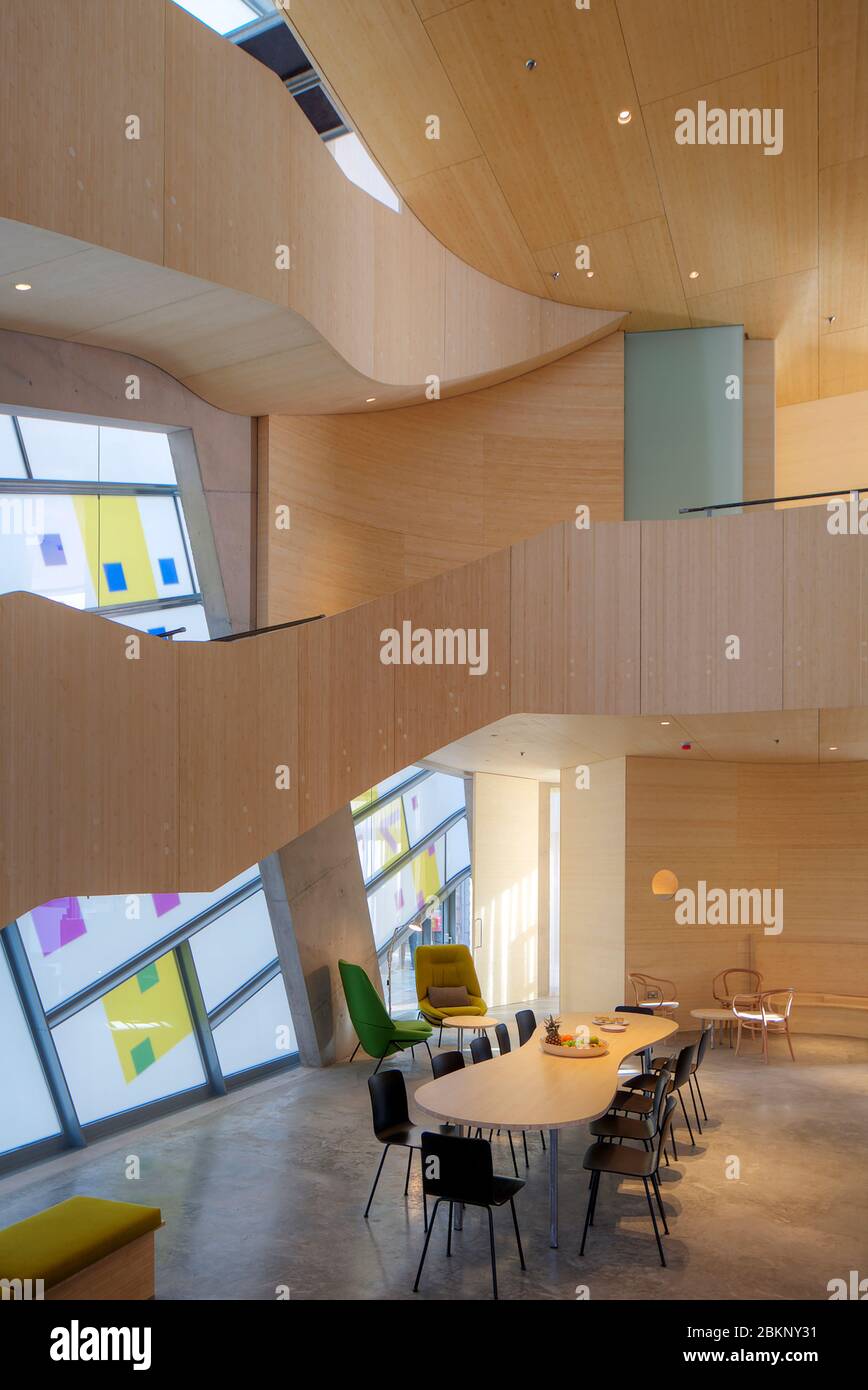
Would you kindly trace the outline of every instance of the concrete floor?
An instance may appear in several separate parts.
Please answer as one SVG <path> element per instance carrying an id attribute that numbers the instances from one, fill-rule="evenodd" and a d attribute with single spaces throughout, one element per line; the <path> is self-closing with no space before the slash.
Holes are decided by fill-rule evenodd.
<path id="1" fill-rule="evenodd" d="M 508 1211 L 495 1213 L 501 1298 L 572 1299 L 583 1284 L 593 1299 L 827 1300 L 830 1278 L 868 1272 L 868 1188 L 863 1174 L 868 1109 L 868 1042 L 799 1037 L 794 1066 L 780 1040 L 772 1040 L 772 1062 L 765 1067 L 755 1053 L 737 1059 L 728 1048 L 708 1051 L 702 1083 L 710 1120 L 694 1152 L 682 1124 L 677 1131 L 680 1163 L 660 1172 L 671 1233 L 664 1241 L 670 1267 L 661 1269 L 641 1185 L 603 1178 L 595 1226 L 584 1259 L 577 1255 L 588 1183 L 580 1162 L 589 1138 L 584 1126 L 562 1133 L 560 1149 L 560 1250 L 548 1245 L 548 1171 L 538 1135 L 529 1137 L 530 1168 L 517 1204 L 528 1270 L 519 1272 Z M 300 1069 L 0 1180 L 0 1224 L 5 1225 L 78 1192 L 161 1206 L 167 1226 L 158 1238 L 158 1294 L 161 1299 L 274 1299 L 281 1285 L 296 1299 L 409 1299 L 423 1239 L 418 1161 L 407 1198 L 402 1197 L 405 1163 L 397 1151 L 389 1155 L 369 1222 L 361 1216 L 381 1150 L 372 1137 L 366 1079 L 373 1065 L 359 1056 L 355 1063 L 318 1072 Z M 476 1300 L 490 1298 L 486 1214 L 470 1210 L 446 1260 L 444 1223 L 432 1242 L 419 1298 Z M 411 1091 L 431 1076 L 426 1059 L 398 1061 Z M 511 1171 L 506 1139 L 494 1141 L 496 1168 Z M 141 1179 L 124 1176 L 128 1155 L 141 1158 Z M 734 1157 L 740 1162 L 740 1178 L 726 1178 Z"/>

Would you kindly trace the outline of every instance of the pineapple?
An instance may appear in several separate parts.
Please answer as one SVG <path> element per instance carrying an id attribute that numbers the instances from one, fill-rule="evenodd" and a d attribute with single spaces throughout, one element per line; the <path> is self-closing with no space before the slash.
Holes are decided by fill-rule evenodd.
<path id="1" fill-rule="evenodd" d="M 550 1015 L 544 1022 L 546 1043 L 550 1045 L 557 1046 L 561 1046 L 560 1035 L 560 1020 Z"/>

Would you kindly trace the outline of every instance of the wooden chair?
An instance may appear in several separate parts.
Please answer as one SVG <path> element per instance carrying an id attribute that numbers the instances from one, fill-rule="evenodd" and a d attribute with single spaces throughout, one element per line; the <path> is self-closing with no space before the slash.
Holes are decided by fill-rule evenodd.
<path id="1" fill-rule="evenodd" d="M 761 1031 L 763 1059 L 768 1063 L 768 1032 L 783 1033 L 786 1037 L 792 1060 L 795 1061 L 789 1029 L 789 1018 L 793 1003 L 794 990 L 790 987 L 764 991 L 758 995 L 737 995 L 733 998 L 731 1007 L 738 1022 L 738 1031 L 735 1051 L 738 1056 L 743 1027 L 749 1032 Z"/>
<path id="2" fill-rule="evenodd" d="M 628 979 L 634 993 L 635 1005 L 650 1008 L 657 1014 L 667 1017 L 673 1017 L 679 1005 L 676 987 L 672 980 L 656 977 L 635 972 L 629 972 Z"/>
<path id="3" fill-rule="evenodd" d="M 719 972 L 714 978 L 712 984 L 712 993 L 715 1000 L 722 1008 L 731 1009 L 734 996 L 751 994 L 758 998 L 762 991 L 763 977 L 759 971 L 742 967 L 732 967 Z M 729 1032 L 729 1042 L 732 1047 L 732 1023 L 723 1025 Z M 741 977 L 741 985 L 737 977 Z"/>

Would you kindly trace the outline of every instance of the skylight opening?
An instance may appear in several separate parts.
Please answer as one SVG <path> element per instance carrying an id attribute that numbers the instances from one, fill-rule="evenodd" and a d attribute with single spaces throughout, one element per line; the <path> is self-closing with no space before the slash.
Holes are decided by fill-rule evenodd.
<path id="1" fill-rule="evenodd" d="M 256 9 L 241 0 L 173 0 L 183 9 L 220 34 L 225 35 L 261 17 L 261 9 Z"/>
<path id="2" fill-rule="evenodd" d="M 348 132 L 327 141 L 327 147 L 347 178 L 370 195 L 397 213 L 401 210 L 400 199 L 380 171 L 354 132 Z"/>

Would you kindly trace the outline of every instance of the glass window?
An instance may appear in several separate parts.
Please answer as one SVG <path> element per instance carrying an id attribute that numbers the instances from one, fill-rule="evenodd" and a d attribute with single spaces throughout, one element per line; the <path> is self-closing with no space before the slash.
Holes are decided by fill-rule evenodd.
<path id="1" fill-rule="evenodd" d="M 260 891 L 223 915 L 191 937 L 191 947 L 206 1008 L 210 1012 L 266 966 L 275 960 L 277 952 L 264 892 Z"/>
<path id="2" fill-rule="evenodd" d="M 33 476 L 38 479 L 97 481 L 99 477 L 99 430 L 97 426 L 57 420 L 18 416 L 19 425 Z"/>
<path id="3" fill-rule="evenodd" d="M 0 943 L 0 1095 L 0 1154 L 60 1133 L 60 1125 L 14 984 L 4 950 Z"/>
<path id="4" fill-rule="evenodd" d="M 42 595 L 81 609 L 96 606 L 96 571 L 91 562 L 98 550 L 99 520 L 96 497 L 30 494 L 1 497 L 3 542 L 0 546 L 0 592 L 25 591 Z"/>
<path id="5" fill-rule="evenodd" d="M 470 866 L 470 852 L 467 821 L 465 817 L 448 831 L 446 837 L 446 878 L 448 882 L 458 873 Z"/>
<path id="6" fill-rule="evenodd" d="M 348 132 L 327 142 L 328 149 L 347 178 L 374 198 L 396 212 L 401 210 L 400 200 L 355 133 Z"/>
<path id="7" fill-rule="evenodd" d="M 86 1124 L 192 1088 L 206 1080 L 174 953 L 170 952 L 55 1028 L 52 1033 L 81 1124 Z"/>
<path id="8" fill-rule="evenodd" d="M 386 943 L 396 928 L 408 922 L 443 885 L 445 862 L 445 837 L 441 836 L 438 842 L 430 844 L 368 896 L 368 902 L 375 942 L 378 948 Z"/>
<path id="9" fill-rule="evenodd" d="M 241 26 L 250 22 L 257 17 L 256 13 L 241 0 L 175 0 L 176 4 L 220 34 L 226 34 Z"/>
<path id="10" fill-rule="evenodd" d="M 157 431 L 100 426 L 99 431 L 99 481 L 112 483 L 127 482 L 175 485 L 176 477 L 167 435 Z"/>
<path id="11" fill-rule="evenodd" d="M 160 636 L 173 631 L 178 634 L 170 640 L 177 641 L 207 641 L 210 637 L 204 607 L 197 603 L 176 607 L 141 611 L 133 613 L 105 614 L 108 619 L 128 628 Z M 176 631 L 183 628 L 183 632 Z"/>
<path id="12" fill-rule="evenodd" d="M 368 882 L 409 849 L 401 799 L 400 796 L 356 824 L 356 835 L 364 880 Z"/>
<path id="13" fill-rule="evenodd" d="M 405 793 L 403 798 L 405 814 L 411 844 L 415 845 L 452 814 L 465 808 L 465 795 L 463 778 L 436 773 Z"/>
<path id="14" fill-rule="evenodd" d="M 173 932 L 253 878 L 257 871 L 253 868 L 210 894 L 166 894 L 60 898 L 41 905 L 19 920 L 19 927 L 42 1002 L 49 1011 Z"/>
<path id="15" fill-rule="evenodd" d="M 0 414 L 0 477 L 7 478 L 22 478 L 27 476 L 16 433 L 11 416 Z"/>
<path id="16" fill-rule="evenodd" d="M 226 1019 L 214 1029 L 214 1037 L 222 1070 L 226 1077 L 297 1052 L 297 1044 L 282 977 L 278 975 Z"/>
<path id="17" fill-rule="evenodd" d="M 415 766 L 410 766 L 393 775 L 362 794 L 351 802 L 351 808 L 354 814 L 367 806 L 371 806 L 386 798 L 394 791 L 425 769 Z"/>

